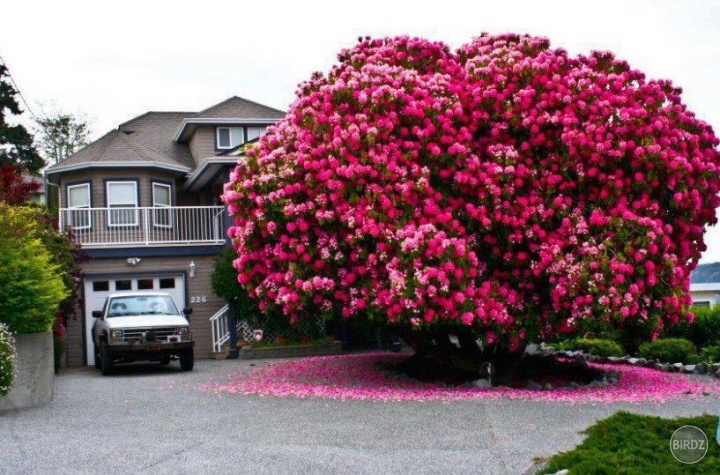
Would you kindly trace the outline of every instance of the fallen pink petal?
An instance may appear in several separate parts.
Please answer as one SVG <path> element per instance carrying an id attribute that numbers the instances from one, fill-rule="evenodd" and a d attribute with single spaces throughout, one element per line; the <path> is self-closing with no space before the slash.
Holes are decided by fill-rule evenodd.
<path id="1" fill-rule="evenodd" d="M 349 355 L 320 357 L 275 362 L 248 372 L 239 372 L 227 382 L 209 382 L 202 387 L 204 391 L 220 394 L 233 394 L 350 400 L 403 401 L 435 401 L 525 399 L 573 403 L 592 402 L 652 402 L 661 403 L 669 400 L 720 394 L 720 383 L 701 377 L 661 372 L 654 369 L 621 365 L 592 365 L 607 370 L 613 369 L 621 375 L 617 384 L 605 387 L 541 390 L 506 388 L 483 389 L 464 386 L 453 386 L 391 378 L 383 371 L 381 366 L 400 361 L 408 356 L 386 353 L 366 353 Z"/>

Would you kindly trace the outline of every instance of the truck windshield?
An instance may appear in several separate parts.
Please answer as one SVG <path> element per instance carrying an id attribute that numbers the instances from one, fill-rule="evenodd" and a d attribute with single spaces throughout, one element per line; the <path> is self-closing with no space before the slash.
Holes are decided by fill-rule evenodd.
<path id="1" fill-rule="evenodd" d="M 171 297 L 162 295 L 150 295 L 146 296 L 123 296 L 113 297 L 109 300 L 107 318 L 114 317 L 136 315 L 151 315 L 155 314 L 162 315 L 179 315 L 179 311 Z"/>

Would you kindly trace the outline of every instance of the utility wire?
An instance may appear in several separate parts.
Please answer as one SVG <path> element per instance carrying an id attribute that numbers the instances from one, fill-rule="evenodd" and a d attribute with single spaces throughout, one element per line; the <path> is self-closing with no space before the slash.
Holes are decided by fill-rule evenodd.
<path id="1" fill-rule="evenodd" d="M 18 95 L 20 97 L 26 108 L 26 109 L 37 123 L 41 123 L 39 119 L 33 111 L 28 102 L 22 94 L 17 84 L 13 78 L 9 68 L 1 55 L 0 56 L 0 64 L 6 68 L 6 72 L 9 79 L 14 88 Z"/>

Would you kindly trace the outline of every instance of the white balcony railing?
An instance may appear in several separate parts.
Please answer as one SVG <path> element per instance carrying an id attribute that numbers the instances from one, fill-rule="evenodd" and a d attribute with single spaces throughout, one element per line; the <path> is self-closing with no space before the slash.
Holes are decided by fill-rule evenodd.
<path id="1" fill-rule="evenodd" d="M 225 235 L 223 223 L 223 215 L 225 208 L 221 206 L 198 206 L 194 207 L 159 207 L 61 208 L 59 212 L 59 224 L 61 229 L 71 229 L 83 248 L 116 247 L 206 245 L 221 244 L 225 242 Z"/>

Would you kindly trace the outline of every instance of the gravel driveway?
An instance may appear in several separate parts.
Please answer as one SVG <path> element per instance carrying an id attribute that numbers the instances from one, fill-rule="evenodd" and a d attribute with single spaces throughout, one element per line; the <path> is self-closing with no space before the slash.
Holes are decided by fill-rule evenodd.
<path id="1" fill-rule="evenodd" d="M 209 380 L 224 380 L 239 369 L 264 362 L 199 360 L 193 373 L 180 373 L 176 363 L 169 367 L 137 366 L 107 378 L 90 369 L 61 374 L 56 381 L 54 402 L 45 407 L 0 415 L 0 473 L 139 472 L 166 473 L 244 472 L 285 473 L 290 472 L 393 473 L 522 473 L 532 468 L 534 457 L 545 457 L 573 447 L 584 438 L 579 432 L 595 421 L 622 409 L 662 416 L 694 415 L 718 411 L 720 399 L 673 402 L 664 405 L 602 404 L 573 405 L 532 401 L 468 401 L 445 403 L 393 403 L 242 396 L 220 396 L 199 391 L 200 386 Z"/>

